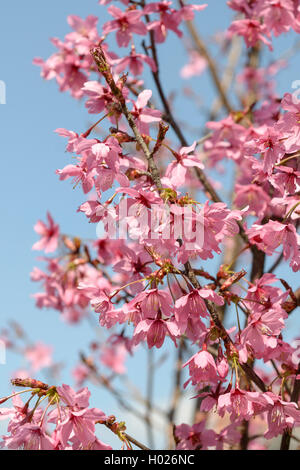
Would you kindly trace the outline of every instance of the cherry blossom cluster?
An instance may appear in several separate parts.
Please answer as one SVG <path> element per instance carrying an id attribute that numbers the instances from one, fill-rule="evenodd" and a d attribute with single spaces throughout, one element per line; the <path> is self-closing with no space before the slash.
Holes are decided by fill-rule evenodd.
<path id="1" fill-rule="evenodd" d="M 233 21 L 229 29 L 229 34 L 237 34 L 243 36 L 247 46 L 256 46 L 258 41 L 260 41 L 272 48 L 270 40 L 272 34 L 276 37 L 293 29 L 297 32 L 299 32 L 300 17 L 299 4 L 298 0 L 256 0 L 252 1 L 244 0 L 231 0 L 227 3 L 232 9 L 243 14 L 244 18 Z"/>
<path id="2" fill-rule="evenodd" d="M 1 446 L 9 449 L 38 450 L 111 450 L 110 446 L 102 442 L 95 434 L 96 423 L 115 425 L 115 433 L 120 435 L 125 443 L 126 439 L 122 434 L 124 428 L 120 427 L 113 417 L 108 417 L 99 409 L 89 407 L 90 392 L 86 387 L 76 392 L 69 386 L 64 384 L 60 387 L 50 387 L 45 383 L 32 379 L 16 379 L 11 382 L 16 387 L 26 387 L 25 391 L 12 393 L 12 396 L 1 399 L 0 403 L 4 403 L 12 397 L 13 408 L 1 408 L 0 415 L 0 420 L 9 419 L 8 430 L 9 434 L 2 439 Z M 31 397 L 24 403 L 21 398 L 22 393 L 28 393 Z M 29 403 L 35 400 L 34 407 Z M 40 405 L 47 400 L 45 407 Z"/>

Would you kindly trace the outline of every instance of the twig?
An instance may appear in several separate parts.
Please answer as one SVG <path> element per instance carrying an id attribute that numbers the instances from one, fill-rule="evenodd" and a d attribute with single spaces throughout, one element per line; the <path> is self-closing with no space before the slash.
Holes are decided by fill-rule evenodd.
<path id="1" fill-rule="evenodd" d="M 280 450 L 289 450 L 290 443 L 291 437 L 291 430 L 287 428 L 284 432 L 282 437 Z M 300 393 L 300 379 L 295 379 L 294 387 L 292 393 L 290 401 L 296 403 L 297 405 L 299 397 Z M 300 364 L 299 362 L 297 374 L 300 374 Z"/>
<path id="2" fill-rule="evenodd" d="M 148 447 L 141 443 L 137 440 L 128 434 L 129 433 L 124 432 L 124 435 L 127 440 L 133 444 L 138 447 L 142 450 L 144 450 L 149 451 L 150 449 Z"/>
<path id="3" fill-rule="evenodd" d="M 268 271 L 268 273 L 273 273 L 279 265 L 281 262 L 283 258 L 283 251 L 278 257 L 276 261 L 273 264 Z"/>
<path id="4" fill-rule="evenodd" d="M 193 21 L 187 21 L 186 24 L 190 34 L 192 38 L 196 49 L 201 56 L 206 60 L 214 83 L 220 97 L 220 99 L 224 107 L 229 113 L 233 112 L 233 108 L 230 104 L 225 92 L 223 85 L 219 77 L 215 64 L 208 51 L 204 43 L 200 37 L 194 25 Z"/>
<path id="5" fill-rule="evenodd" d="M 231 43 L 231 47 L 228 56 L 228 63 L 226 67 L 221 81 L 222 87 L 225 93 L 227 93 L 232 83 L 235 70 L 236 66 L 242 50 L 242 42 L 240 37 L 234 36 Z M 222 100 L 218 97 L 213 104 L 209 120 L 212 121 L 214 120 L 219 110 L 222 105 Z"/>
<path id="6" fill-rule="evenodd" d="M 141 449 L 142 450 L 144 450 L 149 451 L 150 449 L 146 446 L 138 441 L 138 440 L 134 438 L 126 432 L 122 431 L 122 435 L 125 439 Z M 103 424 L 109 429 L 113 432 L 115 433 L 114 428 L 114 424 L 112 423 L 107 422 L 103 423 L 100 424 Z"/>
<path id="7" fill-rule="evenodd" d="M 135 136 L 137 142 L 141 148 L 148 162 L 148 168 L 152 176 L 153 181 L 158 189 L 162 189 L 162 185 L 160 180 L 159 173 L 158 169 L 154 161 L 154 159 L 149 149 L 139 131 L 132 115 L 128 109 L 126 103 L 125 99 L 120 88 L 116 84 L 112 75 L 110 67 L 107 62 L 106 58 L 101 46 L 100 46 L 92 51 L 91 52 L 98 67 L 99 71 L 104 77 L 111 90 L 112 94 L 116 97 L 120 105 L 122 112 L 126 118 L 128 123 L 132 130 Z M 127 77 L 123 76 L 124 84 Z"/>
<path id="8" fill-rule="evenodd" d="M 123 381 L 125 386 L 129 389 L 133 399 L 137 401 L 141 404 L 146 407 L 150 405 L 149 404 L 148 400 L 141 395 L 140 391 L 136 388 L 134 384 L 130 382 L 129 378 L 120 376 L 120 380 Z M 167 412 L 159 407 L 156 404 L 154 409 L 152 403 L 152 410 L 157 414 L 166 419 L 167 415 Z M 154 368 L 156 368 L 156 363 L 154 363 Z"/>
<path id="9" fill-rule="evenodd" d="M 128 403 L 124 400 L 121 394 L 116 390 L 114 388 L 106 377 L 102 376 L 98 371 L 94 365 L 90 363 L 83 353 L 81 352 L 80 357 L 83 363 L 87 366 L 95 380 L 100 385 L 107 389 L 114 397 L 116 399 L 120 406 L 130 413 L 131 413 L 137 417 L 142 421 L 147 422 L 147 417 L 138 410 L 134 408 Z"/>
<path id="10" fill-rule="evenodd" d="M 173 394 L 170 407 L 168 414 L 169 426 L 169 444 L 168 448 L 172 450 L 172 446 L 174 439 L 173 431 L 175 412 L 176 412 L 178 403 L 182 394 L 181 389 L 181 380 L 182 372 L 183 356 L 184 340 L 185 339 L 181 338 L 180 343 L 177 354 L 176 364 L 175 365 L 175 376 Z"/>

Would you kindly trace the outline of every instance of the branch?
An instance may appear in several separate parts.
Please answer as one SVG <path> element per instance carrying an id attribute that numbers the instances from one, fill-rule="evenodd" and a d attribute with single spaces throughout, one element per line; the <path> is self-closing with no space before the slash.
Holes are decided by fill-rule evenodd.
<path id="1" fill-rule="evenodd" d="M 115 434 L 123 440 L 129 441 L 130 442 L 136 446 L 143 450 L 149 451 L 150 449 L 146 446 L 122 430 L 119 429 L 119 423 L 112 423 L 108 421 L 104 422 L 99 421 L 99 424 L 103 424 Z"/>
<path id="2" fill-rule="evenodd" d="M 182 375 L 183 355 L 184 341 L 181 337 L 180 343 L 177 354 L 177 358 L 175 368 L 175 372 L 174 389 L 170 407 L 168 414 L 169 424 L 170 429 L 169 436 L 170 436 L 169 441 L 169 449 L 171 449 L 174 438 L 174 432 L 173 434 L 174 424 L 174 418 L 181 395 L 181 379 Z"/>
<path id="3" fill-rule="evenodd" d="M 126 118 L 135 136 L 137 142 L 141 148 L 148 162 L 149 170 L 152 176 L 153 181 L 158 189 L 162 189 L 162 185 L 160 179 L 159 172 L 154 160 L 153 156 L 150 151 L 139 131 L 136 125 L 133 117 L 127 107 L 125 99 L 121 90 L 116 84 L 112 75 L 110 67 L 106 59 L 103 49 L 99 46 L 99 47 L 94 49 L 91 53 L 93 57 L 100 72 L 104 77 L 113 94 L 117 99 L 120 105 L 122 112 Z M 123 76 L 123 86 L 126 80 L 126 76 Z"/>
<path id="4" fill-rule="evenodd" d="M 236 36 L 232 38 L 230 50 L 228 53 L 228 63 L 225 69 L 221 82 L 224 91 L 226 94 L 229 90 L 233 81 L 233 79 L 236 67 L 241 54 L 242 48 L 242 41 L 240 37 Z M 221 97 L 217 97 L 214 103 L 213 102 L 211 113 L 210 111 L 209 121 L 214 121 L 219 111 L 223 104 L 220 98 Z"/>
<path id="5" fill-rule="evenodd" d="M 291 435 L 291 431 L 290 429 L 286 429 L 283 434 L 281 444 L 280 450 L 289 450 Z M 290 401 L 295 403 L 297 404 L 299 399 L 300 393 L 300 379 L 295 379 L 294 387 L 293 390 Z M 299 362 L 297 374 L 300 374 L 300 364 Z"/>
<path id="6" fill-rule="evenodd" d="M 127 440 L 133 444 L 138 447 L 142 450 L 144 450 L 149 451 L 150 449 L 148 447 L 141 443 L 137 440 L 128 434 L 129 433 L 124 432 L 124 435 Z"/>
<path id="7" fill-rule="evenodd" d="M 80 357 L 85 366 L 89 369 L 92 375 L 98 383 L 100 385 L 107 389 L 117 401 L 121 407 L 122 407 L 130 413 L 131 413 L 141 420 L 147 423 L 147 417 L 142 414 L 138 409 L 133 408 L 130 404 L 125 401 L 120 393 L 113 387 L 108 379 L 100 374 L 95 366 L 96 365 L 91 364 L 89 360 L 85 356 L 83 353 L 80 353 Z"/>
<path id="8" fill-rule="evenodd" d="M 235 347 L 231 339 L 223 325 L 218 315 L 215 305 L 209 301 L 204 301 L 207 307 L 211 317 L 214 323 L 219 330 L 223 341 L 227 351 L 230 353 L 234 352 Z M 250 380 L 257 385 L 257 386 L 262 392 L 266 392 L 267 390 L 264 383 L 260 378 L 248 364 L 240 364 L 242 369 L 248 378 Z M 196 290 L 202 287 L 201 286 L 197 279 L 191 266 L 189 262 L 185 266 L 187 271 L 187 275 Z"/>
<path id="9" fill-rule="evenodd" d="M 220 99 L 224 107 L 229 113 L 233 112 L 233 109 L 226 95 L 226 93 L 222 83 L 219 77 L 215 64 L 206 47 L 203 41 L 200 37 L 197 31 L 193 22 L 191 21 L 187 21 L 186 24 L 190 34 L 192 38 L 196 49 L 201 56 L 206 60 L 214 83 L 220 97 Z"/>
<path id="10" fill-rule="evenodd" d="M 273 273 L 279 265 L 283 259 L 283 251 L 278 257 L 276 260 L 273 264 L 268 271 L 268 273 Z"/>

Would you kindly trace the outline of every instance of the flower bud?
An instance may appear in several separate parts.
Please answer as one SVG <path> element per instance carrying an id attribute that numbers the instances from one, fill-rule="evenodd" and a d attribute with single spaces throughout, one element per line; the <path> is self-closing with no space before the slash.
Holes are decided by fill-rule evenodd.
<path id="1" fill-rule="evenodd" d="M 42 389 L 43 390 L 47 390 L 49 389 L 49 385 L 37 380 L 29 378 L 27 379 L 20 379 L 16 378 L 16 379 L 11 380 L 12 385 L 19 387 L 38 388 Z"/>

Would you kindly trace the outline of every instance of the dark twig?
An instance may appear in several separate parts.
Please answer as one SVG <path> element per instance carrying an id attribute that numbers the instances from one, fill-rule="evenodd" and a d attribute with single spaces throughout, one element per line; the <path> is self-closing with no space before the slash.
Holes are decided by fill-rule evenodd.
<path id="1" fill-rule="evenodd" d="M 178 346 L 177 358 L 175 366 L 175 376 L 173 394 L 170 407 L 168 414 L 169 426 L 169 448 L 171 450 L 174 439 L 173 430 L 175 413 L 182 393 L 181 390 L 181 382 L 182 370 L 183 358 L 184 340 L 185 339 L 181 338 L 179 348 Z"/>
<path id="2" fill-rule="evenodd" d="M 290 443 L 291 437 L 291 430 L 287 428 L 284 432 L 282 437 L 280 450 L 289 450 Z M 294 387 L 292 392 L 291 399 L 290 401 L 293 402 L 297 404 L 299 399 L 300 393 L 300 379 L 295 379 Z M 300 374 L 300 364 L 299 362 L 297 374 Z"/>
<path id="3" fill-rule="evenodd" d="M 122 431 L 121 433 L 122 441 L 124 437 L 126 441 L 128 441 L 138 447 L 142 450 L 144 450 L 149 451 L 150 449 L 146 446 L 138 441 L 138 440 L 134 438 L 126 432 Z M 116 434 L 119 435 L 115 430 L 115 428 L 114 423 L 111 423 L 108 421 L 100 424 L 103 424 L 109 429 Z"/>
<path id="4" fill-rule="evenodd" d="M 198 52 L 207 62 L 211 76 L 220 97 L 221 102 L 228 113 L 232 113 L 233 109 L 227 97 L 225 90 L 221 81 L 219 77 L 217 69 L 215 64 L 204 43 L 200 37 L 197 31 L 193 22 L 191 21 L 187 21 L 186 24 L 190 34 L 193 40 L 195 47 Z"/>

